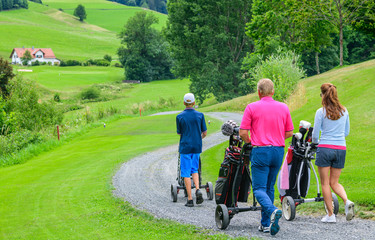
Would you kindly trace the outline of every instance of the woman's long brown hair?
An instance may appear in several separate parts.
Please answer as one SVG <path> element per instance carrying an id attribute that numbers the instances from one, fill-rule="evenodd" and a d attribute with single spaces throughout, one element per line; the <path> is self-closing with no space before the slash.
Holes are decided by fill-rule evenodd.
<path id="1" fill-rule="evenodd" d="M 333 120 L 337 120 L 342 116 L 345 111 L 345 110 L 344 106 L 340 104 L 337 93 L 336 86 L 330 83 L 325 83 L 320 86 L 322 97 L 322 103 L 324 110 L 325 108 L 327 118 Z"/>

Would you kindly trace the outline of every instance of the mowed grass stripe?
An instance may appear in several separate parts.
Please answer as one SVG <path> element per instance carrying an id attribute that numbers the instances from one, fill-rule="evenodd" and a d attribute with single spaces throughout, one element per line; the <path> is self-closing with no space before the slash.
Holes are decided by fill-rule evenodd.
<path id="1" fill-rule="evenodd" d="M 182 239 L 201 238 L 207 238 L 207 236 L 200 236 L 195 228 L 191 226 L 185 226 L 165 220 L 158 220 L 147 214 L 134 209 L 123 201 L 112 196 L 111 178 L 121 163 L 141 153 L 151 151 L 159 147 L 177 143 L 179 139 L 175 131 L 175 115 L 138 118 L 130 118 L 114 121 L 105 128 L 98 128 L 52 151 L 40 155 L 24 164 L 0 169 L 0 234 L 0 239 L 94 239 L 98 238 L 111 239 L 173 239 L 177 236 Z M 218 122 L 212 126 L 221 126 Z"/>

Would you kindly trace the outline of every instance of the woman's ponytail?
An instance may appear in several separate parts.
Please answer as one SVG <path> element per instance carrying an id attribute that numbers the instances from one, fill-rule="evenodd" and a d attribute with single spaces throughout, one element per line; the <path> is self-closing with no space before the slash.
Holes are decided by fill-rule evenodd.
<path id="1" fill-rule="evenodd" d="M 322 104 L 324 109 L 325 109 L 327 118 L 333 120 L 337 120 L 342 116 L 345 111 L 345 107 L 341 105 L 338 98 L 336 86 L 330 83 L 326 83 L 321 85 Z"/>

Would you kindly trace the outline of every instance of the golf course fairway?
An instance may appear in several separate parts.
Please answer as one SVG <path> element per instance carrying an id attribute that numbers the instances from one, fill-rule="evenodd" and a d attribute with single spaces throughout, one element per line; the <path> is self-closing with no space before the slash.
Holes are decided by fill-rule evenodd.
<path id="1" fill-rule="evenodd" d="M 22 164 L 0 169 L 0 239 L 162 239 L 175 239 L 177 235 L 179 239 L 208 238 L 208 236 L 199 234 L 195 227 L 176 223 L 168 220 L 156 219 L 149 214 L 135 209 L 121 199 L 116 199 L 112 194 L 112 177 L 120 165 L 133 157 L 160 147 L 178 143 L 179 139 L 175 129 L 175 115 L 129 118 L 122 119 L 107 123 L 106 128 L 102 127 L 94 129 L 83 135 L 51 151 L 42 154 Z M 211 123 L 211 127 L 220 125 Z M 208 129 L 213 132 L 219 129 Z"/>

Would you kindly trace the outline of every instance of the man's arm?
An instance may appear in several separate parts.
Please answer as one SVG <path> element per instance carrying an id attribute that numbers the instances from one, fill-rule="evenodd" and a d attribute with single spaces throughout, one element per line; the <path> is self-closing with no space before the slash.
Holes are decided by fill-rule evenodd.
<path id="1" fill-rule="evenodd" d="M 202 139 L 206 137 L 207 135 L 207 131 L 204 131 L 204 133 L 203 131 L 201 135 Z"/>
<path id="2" fill-rule="evenodd" d="M 240 136 L 245 143 L 250 143 L 251 141 L 249 135 L 249 130 L 242 129 L 241 128 L 239 132 Z"/>
<path id="3" fill-rule="evenodd" d="M 294 130 L 285 132 L 285 139 L 289 138 L 293 136 L 293 131 Z"/>

